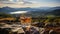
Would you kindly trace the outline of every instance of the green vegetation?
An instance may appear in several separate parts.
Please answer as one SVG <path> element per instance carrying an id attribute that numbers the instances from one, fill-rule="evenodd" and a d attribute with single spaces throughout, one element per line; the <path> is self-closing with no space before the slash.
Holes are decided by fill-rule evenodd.
<path id="1" fill-rule="evenodd" d="M 48 15 L 46 16 L 37 16 L 35 17 L 31 16 L 32 18 L 32 23 L 36 22 L 41 23 L 60 23 L 60 17 L 52 15 Z M 12 17 L 17 19 L 14 21 L 18 22 L 20 18 L 20 16 L 18 17 L 14 17 L 14 16 L 10 14 L 0 13 L 0 18 L 7 18 Z"/>
<path id="2" fill-rule="evenodd" d="M 42 17 L 32 18 L 33 23 L 34 22 L 45 23 L 60 23 L 60 17 L 53 16 L 55 17 L 51 16 L 46 16 L 48 17 Z"/>
<path id="3" fill-rule="evenodd" d="M 13 17 L 11 14 L 1 13 L 0 14 L 0 18 L 2 18 Z"/>

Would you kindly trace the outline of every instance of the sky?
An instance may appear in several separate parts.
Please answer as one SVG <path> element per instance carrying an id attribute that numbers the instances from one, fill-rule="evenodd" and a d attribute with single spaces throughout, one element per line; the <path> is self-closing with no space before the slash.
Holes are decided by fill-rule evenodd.
<path id="1" fill-rule="evenodd" d="M 15 7 L 19 7 L 17 8 L 24 7 L 51 7 L 60 6 L 60 0 L 0 0 L 0 7 L 6 7 L 4 6 Z"/>

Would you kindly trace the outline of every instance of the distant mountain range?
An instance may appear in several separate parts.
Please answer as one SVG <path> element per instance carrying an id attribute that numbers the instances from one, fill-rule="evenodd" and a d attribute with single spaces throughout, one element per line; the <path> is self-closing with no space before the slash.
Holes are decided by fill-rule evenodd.
<path id="1" fill-rule="evenodd" d="M 51 15 L 56 15 L 60 16 L 60 7 L 45 7 L 33 8 L 28 7 L 24 8 L 16 8 L 6 7 L 2 7 L 4 8 L 0 8 L 0 13 L 3 13 L 10 14 L 10 12 L 23 11 L 27 11 L 29 12 L 25 14 L 31 14 L 36 16 L 37 15 L 48 15 L 53 14 Z"/>

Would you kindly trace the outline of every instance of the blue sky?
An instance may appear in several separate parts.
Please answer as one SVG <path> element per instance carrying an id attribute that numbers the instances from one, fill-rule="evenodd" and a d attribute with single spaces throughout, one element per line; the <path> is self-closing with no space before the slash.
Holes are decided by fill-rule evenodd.
<path id="1" fill-rule="evenodd" d="M 24 6 L 26 7 L 29 6 L 29 7 L 41 7 L 41 6 L 60 6 L 60 0 L 22 0 L 26 2 L 31 2 L 32 4 L 30 4 L 28 3 L 28 5 L 25 4 L 23 5 L 24 2 L 21 2 L 22 4 L 20 5 L 20 3 L 15 3 L 20 0 L 0 0 L 0 2 L 1 2 L 0 4 L 0 6 L 2 6 L 2 4 L 1 3 L 4 3 L 3 6 L 6 6 L 6 5 L 9 6 L 12 5 L 12 7 L 21 7 L 21 6 L 24 7 Z M 1 1 L 5 1 L 5 2 L 1 2 Z M 9 1 L 12 1 L 12 2 L 9 2 Z M 14 1 L 16 2 L 14 3 Z M 35 3 L 35 4 L 34 4 Z M 17 5 L 16 5 L 17 4 Z"/>
<path id="2" fill-rule="evenodd" d="M 60 0 L 23 0 L 26 1 L 30 1 L 35 2 L 33 1 L 38 2 L 47 3 L 51 2 L 60 3 Z M 8 0 L 0 0 L 1 1 L 10 1 Z M 15 1 L 17 0 L 13 0 Z"/>
<path id="3" fill-rule="evenodd" d="M 42 2 L 53 2 L 60 3 L 60 0 L 28 0 L 26 1 L 31 1 Z"/>

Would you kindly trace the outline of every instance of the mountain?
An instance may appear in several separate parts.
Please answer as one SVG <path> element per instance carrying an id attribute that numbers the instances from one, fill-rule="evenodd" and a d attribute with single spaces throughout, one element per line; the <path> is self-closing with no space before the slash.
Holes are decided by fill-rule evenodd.
<path id="1" fill-rule="evenodd" d="M 56 9 L 52 10 L 53 11 L 46 13 L 49 15 L 51 15 L 60 16 L 60 9 Z"/>
<path id="2" fill-rule="evenodd" d="M 14 8 L 6 7 L 2 7 L 4 8 L 0 8 L 0 14 L 1 12 L 4 13 L 8 13 L 16 10 Z"/>
<path id="3" fill-rule="evenodd" d="M 11 12 L 19 11 L 23 11 L 32 10 L 32 9 L 28 7 L 26 8 L 16 8 L 6 7 L 2 7 L 4 8 L 0 8 L 0 12 L 8 13 L 9 14 Z"/>
<path id="4" fill-rule="evenodd" d="M 18 11 L 30 11 L 28 12 L 33 11 L 43 11 L 41 9 L 33 8 L 28 7 L 24 8 L 16 8 L 6 7 L 2 7 L 4 8 L 0 8 L 0 12 L 8 13 Z"/>
<path id="5" fill-rule="evenodd" d="M 60 13 L 60 7 L 44 7 L 32 8 L 28 7 L 24 8 L 16 8 L 6 7 L 2 7 L 4 8 L 0 8 L 0 14 L 2 12 L 3 13 L 10 14 L 10 12 L 14 12 L 21 11 L 29 11 L 25 14 L 28 15 L 26 14 L 34 16 L 39 16 L 52 15 L 58 15 L 59 17 Z M 17 14 L 16 13 L 16 15 L 17 15 Z"/>

